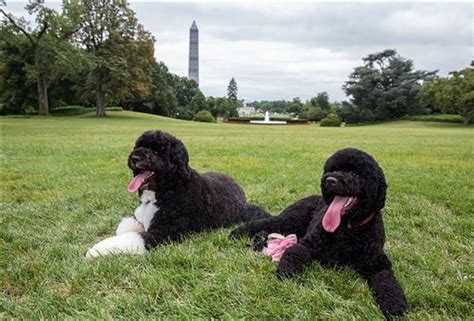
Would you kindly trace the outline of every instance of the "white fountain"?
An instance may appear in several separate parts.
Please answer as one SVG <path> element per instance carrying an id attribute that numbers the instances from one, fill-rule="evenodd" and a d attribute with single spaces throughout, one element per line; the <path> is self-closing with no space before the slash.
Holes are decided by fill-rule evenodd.
<path id="1" fill-rule="evenodd" d="M 271 121 L 270 118 L 269 113 L 270 112 L 266 111 L 264 116 L 264 120 L 263 121 L 251 120 L 250 123 L 253 124 L 270 125 L 285 125 L 288 123 L 285 121 Z"/>

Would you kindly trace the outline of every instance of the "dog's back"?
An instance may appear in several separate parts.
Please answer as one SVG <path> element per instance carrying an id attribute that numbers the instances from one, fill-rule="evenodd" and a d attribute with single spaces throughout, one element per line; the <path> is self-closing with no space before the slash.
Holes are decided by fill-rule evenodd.
<path id="1" fill-rule="evenodd" d="M 213 223 L 216 226 L 229 226 L 236 223 L 249 221 L 270 216 L 265 210 L 255 205 L 249 204 L 247 203 L 245 193 L 237 183 L 230 177 L 224 174 L 212 172 L 201 174 L 201 177 L 206 184 L 209 196 L 210 197 L 209 202 L 213 204 L 211 211 L 212 218 L 214 219 Z"/>

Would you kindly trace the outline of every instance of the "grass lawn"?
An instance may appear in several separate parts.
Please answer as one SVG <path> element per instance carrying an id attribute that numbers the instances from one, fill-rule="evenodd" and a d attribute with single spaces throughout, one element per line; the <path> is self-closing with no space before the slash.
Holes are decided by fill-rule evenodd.
<path id="1" fill-rule="evenodd" d="M 87 261 L 82 257 L 90 246 L 113 233 L 121 218 L 132 212 L 137 203 L 136 195 L 127 194 L 126 188 L 131 176 L 125 162 L 136 138 L 146 129 L 158 128 L 170 132 L 183 140 L 189 151 L 191 166 L 200 171 L 220 171 L 230 174 L 242 185 L 250 201 L 264 206 L 275 213 L 302 197 L 319 192 L 319 181 L 324 161 L 338 149 L 351 146 L 365 150 L 377 159 L 385 172 L 389 186 L 388 196 L 384 214 L 387 239 L 386 250 L 393 262 L 395 273 L 406 293 L 410 307 L 408 319 L 472 319 L 474 280 L 473 256 L 474 206 L 474 129 L 456 124 L 402 121 L 376 125 L 339 128 L 323 128 L 314 125 L 282 127 L 194 123 L 129 112 L 109 112 L 110 117 L 98 120 L 90 114 L 72 117 L 32 118 L 1 118 L 0 288 L 0 318 L 47 319 L 165 318 L 178 319 L 202 318 L 233 319 L 378 319 L 382 317 L 364 281 L 350 269 L 335 271 L 314 264 L 303 274 L 291 280 L 279 282 L 274 275 L 276 265 L 264 256 L 245 247 L 245 241 L 228 241 L 229 228 L 194 236 L 181 243 L 160 247 L 144 256 L 116 256 Z"/>

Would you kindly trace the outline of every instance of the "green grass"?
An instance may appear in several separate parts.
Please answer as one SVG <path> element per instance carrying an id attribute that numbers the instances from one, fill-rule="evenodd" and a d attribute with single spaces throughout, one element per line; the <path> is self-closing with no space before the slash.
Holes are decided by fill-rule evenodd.
<path id="1" fill-rule="evenodd" d="M 145 129 L 157 128 L 171 132 L 183 140 L 189 150 L 191 166 L 200 171 L 220 171 L 232 175 L 244 188 L 250 201 L 264 206 L 276 213 L 294 201 L 320 191 L 319 180 L 324 162 L 335 150 L 350 146 L 366 150 L 376 158 L 386 173 L 389 189 L 384 215 L 387 239 L 386 248 L 410 305 L 409 320 L 472 319 L 473 295 L 473 235 L 474 225 L 473 128 L 455 124 L 402 121 L 361 127 L 323 128 L 315 125 L 278 127 L 186 122 L 124 111 L 110 113 L 106 119 L 98 119 L 89 114 L 73 117 L 0 118 L 1 129 L 0 288 L 0 319 L 112 319 L 128 318 L 136 320 L 148 318 L 181 319 L 302 319 L 361 320 L 382 318 L 364 281 L 350 269 L 336 271 L 313 264 L 306 272 L 292 280 L 279 282 L 274 275 L 276 266 L 261 254 L 250 251 L 243 241 L 228 241 L 229 228 L 194 236 L 181 243 L 161 247 L 141 257 L 117 256 L 88 261 L 82 257 L 90 246 L 113 233 L 122 216 L 131 213 L 137 202 L 136 196 L 127 194 L 126 187 L 131 176 L 125 162 L 135 140 Z"/>

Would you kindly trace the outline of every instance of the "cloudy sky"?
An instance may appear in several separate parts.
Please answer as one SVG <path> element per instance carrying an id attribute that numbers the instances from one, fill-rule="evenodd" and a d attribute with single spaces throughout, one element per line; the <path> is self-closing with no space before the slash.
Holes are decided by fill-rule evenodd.
<path id="1" fill-rule="evenodd" d="M 239 96 L 247 101 L 300 98 L 304 100 L 326 90 L 333 101 L 346 99 L 341 87 L 354 67 L 362 64 L 361 58 L 368 54 L 391 48 L 396 49 L 402 56 L 413 60 L 417 69 L 433 70 L 438 69 L 441 75 L 446 75 L 449 71 L 465 68 L 474 57 L 473 37 L 474 19 L 474 5 L 469 3 L 303 3 L 296 4 L 272 3 L 165 3 L 132 1 L 131 5 L 140 21 L 156 38 L 155 57 L 166 63 L 171 72 L 187 77 L 190 24 L 195 20 L 199 28 L 200 46 L 200 86 L 205 95 L 220 96 L 226 95 L 226 89 L 231 76 L 238 82 Z M 7 10 L 19 15 L 25 15 L 22 3 L 7 1 Z"/>

